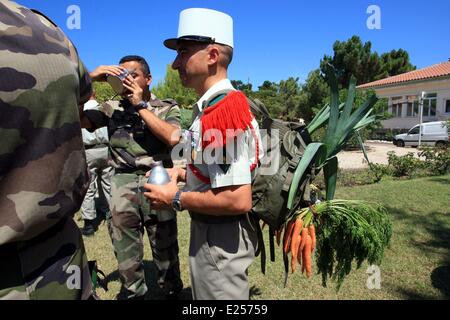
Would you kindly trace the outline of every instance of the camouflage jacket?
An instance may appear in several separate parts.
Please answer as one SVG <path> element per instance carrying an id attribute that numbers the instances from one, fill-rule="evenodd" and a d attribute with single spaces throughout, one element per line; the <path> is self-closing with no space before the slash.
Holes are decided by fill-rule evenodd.
<path id="1" fill-rule="evenodd" d="M 100 106 L 100 110 L 105 116 L 96 118 L 93 122 L 93 118 L 88 116 L 95 126 L 107 125 L 110 142 L 110 160 L 112 166 L 119 170 L 130 172 L 149 170 L 150 166 L 153 161 L 163 160 L 166 166 L 171 166 L 170 153 L 170 147 L 165 144 L 156 137 L 147 127 L 145 123 L 127 100 L 118 101 L 112 100 L 104 103 Z M 172 99 L 160 100 L 152 93 L 151 98 L 147 103 L 147 109 L 153 112 L 161 119 L 177 127 L 180 127 L 180 109 L 176 102 Z"/>
<path id="2" fill-rule="evenodd" d="M 92 89 L 88 74 L 78 56 L 77 51 L 60 29 L 47 19 L 11 1 L 0 1 L 0 203 L 0 245 L 33 238 L 54 225 L 63 218 L 73 214 L 79 209 L 88 185 L 88 179 L 85 155 L 82 140 L 78 107 L 88 100 Z"/>

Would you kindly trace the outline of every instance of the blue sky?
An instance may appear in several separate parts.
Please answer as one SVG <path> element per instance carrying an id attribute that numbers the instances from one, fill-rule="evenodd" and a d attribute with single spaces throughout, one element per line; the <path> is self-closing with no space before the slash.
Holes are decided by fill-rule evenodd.
<path id="1" fill-rule="evenodd" d="M 252 83 L 255 89 L 265 80 L 279 81 L 292 76 L 300 78 L 300 83 L 305 80 L 309 72 L 316 68 L 324 54 L 332 54 L 332 45 L 336 40 L 345 41 L 353 35 L 359 35 L 363 41 L 372 41 L 372 49 L 380 53 L 401 48 L 409 52 L 412 63 L 419 68 L 446 61 L 450 58 L 450 1 L 446 0 L 374 0 L 312 1 L 290 0 L 269 1 L 265 0 L 164 0 L 128 0 L 124 1 L 90 0 L 18 0 L 20 4 L 40 10 L 60 25 L 75 44 L 84 63 L 90 70 L 101 64 L 116 64 L 120 57 L 129 54 L 143 55 L 149 62 L 155 84 L 163 79 L 167 65 L 173 61 L 176 53 L 162 46 L 163 40 L 177 35 L 179 11 L 191 7 L 203 7 L 223 11 L 233 16 L 235 50 L 234 59 L 229 71 L 229 78 Z M 378 5 L 381 11 L 381 30 L 368 30 L 366 23 L 370 15 L 366 12 L 369 5 Z M 81 11 L 81 29 L 68 30 L 66 23 L 70 15 L 66 11 L 70 5 L 78 5 Z"/>

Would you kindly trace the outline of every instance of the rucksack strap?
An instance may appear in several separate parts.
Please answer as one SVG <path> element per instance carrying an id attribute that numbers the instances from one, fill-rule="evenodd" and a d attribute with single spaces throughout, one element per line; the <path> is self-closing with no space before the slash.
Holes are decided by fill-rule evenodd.
<path id="1" fill-rule="evenodd" d="M 275 245 L 274 241 L 275 233 L 273 228 L 271 227 L 269 227 L 269 234 L 270 254 L 270 258 L 271 262 L 275 262 Z"/>
<path id="2" fill-rule="evenodd" d="M 248 98 L 247 98 L 252 112 L 262 116 L 266 118 L 271 119 L 271 117 L 267 109 L 263 103 L 260 100 L 256 99 L 254 101 Z"/>
<path id="3" fill-rule="evenodd" d="M 252 221 L 253 221 L 252 225 L 254 225 L 257 237 L 257 248 L 255 252 L 255 256 L 257 257 L 257 256 L 261 255 L 261 271 L 264 275 L 265 274 L 266 266 L 266 257 L 265 246 L 263 238 L 262 230 L 260 225 L 259 220 L 256 216 L 248 214 L 250 215 L 247 216 L 251 217 Z"/>

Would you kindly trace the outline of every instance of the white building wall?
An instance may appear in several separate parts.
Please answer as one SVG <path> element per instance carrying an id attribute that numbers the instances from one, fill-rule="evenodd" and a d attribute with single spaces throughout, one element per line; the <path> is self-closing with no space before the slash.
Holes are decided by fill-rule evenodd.
<path id="1" fill-rule="evenodd" d="M 435 93 L 437 94 L 436 105 L 436 116 L 423 117 L 423 122 L 446 120 L 450 118 L 450 113 L 445 113 L 446 101 L 450 99 L 450 78 L 439 80 L 432 80 L 405 84 L 380 88 L 374 88 L 379 98 L 389 98 L 389 107 L 388 111 L 392 113 L 392 97 L 403 97 L 403 101 L 406 101 L 406 97 L 414 95 L 421 96 L 421 92 L 424 91 L 428 94 Z M 384 127 L 390 129 L 408 129 L 419 123 L 420 120 L 418 115 L 414 117 L 407 117 L 407 104 L 403 102 L 402 112 L 402 116 L 389 119 L 382 122 Z"/>

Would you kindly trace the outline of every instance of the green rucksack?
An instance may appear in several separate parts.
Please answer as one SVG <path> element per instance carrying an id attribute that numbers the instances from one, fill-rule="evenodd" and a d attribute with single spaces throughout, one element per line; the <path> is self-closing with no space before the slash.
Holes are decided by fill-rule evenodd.
<path id="1" fill-rule="evenodd" d="M 315 201 L 310 199 L 311 194 L 309 189 L 310 183 L 314 178 L 314 165 L 319 144 L 311 143 L 311 138 L 305 124 L 298 122 L 288 122 L 271 118 L 266 106 L 260 100 L 247 98 L 252 112 L 258 122 L 261 138 L 263 145 L 264 156 L 258 167 L 258 171 L 252 182 L 252 198 L 253 202 L 249 217 L 254 223 L 258 237 L 258 244 L 256 255 L 261 255 L 261 269 L 265 274 L 266 253 L 260 223 L 261 219 L 269 227 L 270 251 L 271 262 L 275 260 L 275 253 L 274 238 L 275 230 L 280 230 L 281 226 L 286 223 L 288 219 L 298 208 L 307 206 Z M 218 92 L 208 100 L 204 102 L 203 108 L 205 108 L 213 101 L 228 94 L 231 90 L 227 89 Z M 285 272 L 287 277 L 288 268 L 287 257 L 284 253 Z M 267 163 L 269 168 L 265 167 Z"/>
<path id="2" fill-rule="evenodd" d="M 311 202 L 309 185 L 314 178 L 314 157 L 303 160 L 304 168 L 298 168 L 307 147 L 312 141 L 306 126 L 298 122 L 289 122 L 271 118 L 266 107 L 261 101 L 248 99 L 252 111 L 259 123 L 261 136 L 263 141 L 274 141 L 264 145 L 264 162 L 276 166 L 271 168 L 272 174 L 265 174 L 264 164 L 261 165 L 252 183 L 252 191 L 253 205 L 250 215 L 256 223 L 258 238 L 258 248 L 256 255 L 261 254 L 261 269 L 264 274 L 266 258 L 265 249 L 260 223 L 260 219 L 269 226 L 270 260 L 275 261 L 275 251 L 274 238 L 275 230 L 280 230 L 281 226 L 286 223 L 289 217 L 300 207 L 308 206 Z M 284 253 L 285 275 L 287 280 L 288 262 L 287 257 Z"/>

